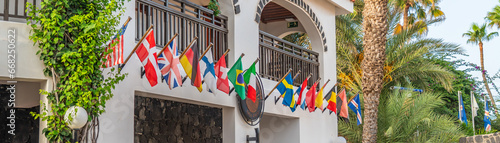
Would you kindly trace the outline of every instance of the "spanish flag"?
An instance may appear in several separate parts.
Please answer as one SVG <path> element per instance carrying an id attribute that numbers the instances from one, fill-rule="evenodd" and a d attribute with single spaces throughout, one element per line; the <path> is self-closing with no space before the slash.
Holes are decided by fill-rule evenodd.
<path id="1" fill-rule="evenodd" d="M 231 82 L 233 85 L 236 92 L 241 98 L 243 100 L 247 99 L 246 98 L 246 95 L 244 78 L 242 68 L 241 57 L 240 57 L 231 68 L 228 72 L 228 78 Z"/>
<path id="2" fill-rule="evenodd" d="M 182 58 L 181 56 L 180 62 L 185 71 L 187 75 L 191 80 L 191 84 L 196 87 L 197 87 L 200 93 L 202 90 L 202 77 L 199 64 L 199 48 L 197 44 L 197 42 L 194 42 L 187 50 L 184 56 Z M 194 67 L 194 71 L 193 69 Z"/>

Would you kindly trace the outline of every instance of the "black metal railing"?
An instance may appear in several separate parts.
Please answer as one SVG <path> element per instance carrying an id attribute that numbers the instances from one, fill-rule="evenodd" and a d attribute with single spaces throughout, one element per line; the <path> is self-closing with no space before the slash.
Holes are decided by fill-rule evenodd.
<path id="1" fill-rule="evenodd" d="M 318 53 L 282 39 L 262 31 L 260 31 L 259 38 L 260 74 L 262 77 L 277 81 L 291 68 L 292 70 L 292 76 L 300 70 L 301 74 L 294 80 L 294 85 L 299 86 L 311 72 L 312 75 L 308 82 L 308 86 L 312 86 L 312 85 L 319 77 L 319 70 Z"/>
<path id="2" fill-rule="evenodd" d="M 217 61 L 228 47 L 228 40 L 227 36 L 228 32 L 227 27 L 227 17 L 221 14 L 217 16 L 213 15 L 213 11 L 185 0 L 136 0 L 136 37 L 137 42 L 152 23 L 154 28 L 157 45 L 162 48 L 174 34 L 178 33 L 179 37 L 178 46 L 182 52 L 194 37 L 198 37 L 198 43 L 201 48 L 206 48 L 210 43 L 214 43 L 213 50 L 214 57 Z"/>
<path id="3" fill-rule="evenodd" d="M 2 10 L 0 6 L 0 20 L 8 21 L 12 21 L 13 18 L 17 20 L 15 21 L 24 21 L 29 17 L 28 14 L 26 6 L 28 2 L 32 4 L 33 5 L 39 5 L 41 1 L 42 0 L 0 0 L 0 4 L 4 5 Z"/>

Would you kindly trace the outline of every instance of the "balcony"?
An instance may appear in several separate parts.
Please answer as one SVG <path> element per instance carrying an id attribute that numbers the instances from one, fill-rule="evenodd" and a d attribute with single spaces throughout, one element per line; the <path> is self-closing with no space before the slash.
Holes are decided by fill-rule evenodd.
<path id="1" fill-rule="evenodd" d="M 319 77 L 319 70 L 318 53 L 282 39 L 267 33 L 263 31 L 259 31 L 259 43 L 260 69 L 259 73 L 262 77 L 277 81 L 291 68 L 294 76 L 300 69 L 301 73 L 294 81 L 294 86 L 299 86 L 311 72 L 312 74 L 311 78 L 308 81 L 308 86 L 312 86 L 312 85 Z"/>
<path id="2" fill-rule="evenodd" d="M 26 6 L 28 2 L 34 5 L 35 5 L 39 6 L 41 0 L 1 0 L 0 3 L 0 20 L 6 21 L 25 22 L 26 22 L 26 18 L 29 17 L 27 12 L 26 11 Z"/>
<path id="3" fill-rule="evenodd" d="M 136 32 L 135 39 L 138 41 L 150 25 L 150 24 L 154 24 L 154 28 L 157 45 L 162 48 L 174 34 L 178 33 L 179 44 L 180 51 L 184 50 L 194 37 L 198 37 L 198 47 L 205 49 L 210 43 L 214 43 L 213 52 L 215 60 L 219 59 L 228 47 L 228 42 L 227 17 L 221 14 L 217 16 L 213 15 L 213 11 L 201 6 L 185 0 L 136 0 L 136 16 L 135 20 L 136 24 Z M 204 50 L 200 50 L 201 53 Z"/>

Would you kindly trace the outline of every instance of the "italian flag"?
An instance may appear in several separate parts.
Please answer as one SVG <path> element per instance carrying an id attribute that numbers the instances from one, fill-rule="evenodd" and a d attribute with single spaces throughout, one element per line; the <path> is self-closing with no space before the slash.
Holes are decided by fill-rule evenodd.
<path id="1" fill-rule="evenodd" d="M 247 98 L 248 98 L 254 102 L 255 102 L 256 98 L 256 71 L 255 64 L 257 63 L 253 63 L 249 69 L 244 73 L 244 77 L 245 83 L 246 83 L 248 87 L 247 88 Z"/>

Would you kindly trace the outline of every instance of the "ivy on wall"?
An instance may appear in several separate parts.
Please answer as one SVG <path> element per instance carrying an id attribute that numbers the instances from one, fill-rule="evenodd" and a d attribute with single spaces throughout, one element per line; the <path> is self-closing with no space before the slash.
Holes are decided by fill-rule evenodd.
<path id="1" fill-rule="evenodd" d="M 36 118 L 40 118 L 44 121 L 47 121 L 47 127 L 43 129 L 43 133 L 50 142 L 69 142 L 72 136 L 71 130 L 64 121 L 64 115 L 67 109 L 72 106 L 79 106 L 84 108 L 88 113 L 89 118 L 87 124 L 79 131 L 80 141 L 87 142 L 96 142 L 99 128 L 98 120 L 98 116 L 105 112 L 106 101 L 113 97 L 111 90 L 121 81 L 125 78 L 126 74 L 121 74 L 113 68 L 110 72 L 104 73 L 101 68 L 105 60 L 103 56 L 113 51 L 104 52 L 108 43 L 118 31 L 115 27 L 119 24 L 119 20 L 124 11 L 124 0 L 42 0 L 40 8 L 28 3 L 29 12 L 28 25 L 32 27 L 30 38 L 38 48 L 37 54 L 45 66 L 44 74 L 52 79 L 53 89 L 50 91 L 41 91 L 42 94 L 47 95 L 48 105 L 42 104 L 42 111 L 40 114 L 36 113 L 31 114 Z M 103 74 L 107 74 L 106 78 Z"/>
<path id="2" fill-rule="evenodd" d="M 219 4 L 217 0 L 210 0 L 210 1 L 207 7 L 208 9 L 212 10 L 214 15 L 217 16 L 219 15 L 221 11 L 219 9 Z"/>

